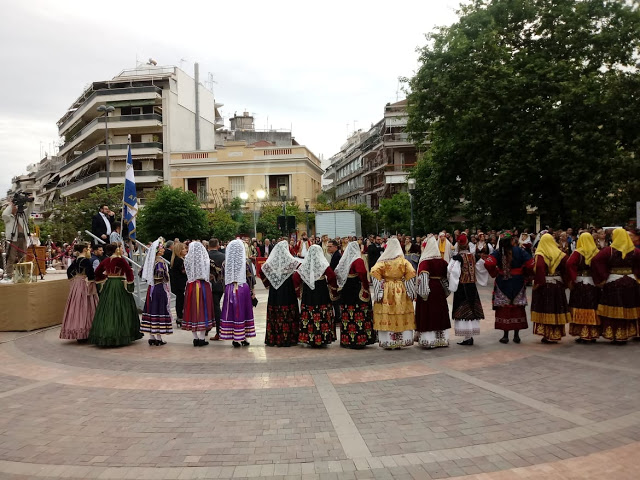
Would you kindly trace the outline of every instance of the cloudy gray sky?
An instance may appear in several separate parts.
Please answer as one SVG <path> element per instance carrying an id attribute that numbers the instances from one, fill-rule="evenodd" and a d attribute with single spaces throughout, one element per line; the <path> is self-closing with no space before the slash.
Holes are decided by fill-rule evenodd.
<path id="1" fill-rule="evenodd" d="M 118 72 L 152 56 L 161 65 L 178 65 L 192 75 L 194 61 L 200 62 L 201 77 L 205 80 L 209 71 L 214 75 L 216 100 L 226 105 L 221 109 L 225 118 L 245 109 L 255 114 L 257 128 L 291 128 L 297 140 L 325 159 L 336 153 L 354 128 L 366 128 L 381 118 L 385 103 L 395 101 L 399 76 L 408 76 L 417 69 L 416 47 L 426 44 L 424 35 L 436 26 L 455 22 L 458 0 L 376 1 L 329 1 L 317 2 L 287 1 L 158 1 L 150 2 L 113 0 L 109 2 L 28 0 L 22 1 L 0 0 L 0 63 L 2 67 L 0 85 L 0 197 L 9 188 L 11 178 L 26 171 L 26 165 L 38 162 L 42 151 L 51 151 L 51 144 L 58 140 L 56 122 L 89 82 L 113 78 Z"/>

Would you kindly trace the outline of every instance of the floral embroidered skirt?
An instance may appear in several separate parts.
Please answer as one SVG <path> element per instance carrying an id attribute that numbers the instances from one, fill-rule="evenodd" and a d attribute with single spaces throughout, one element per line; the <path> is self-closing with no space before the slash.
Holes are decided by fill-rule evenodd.
<path id="1" fill-rule="evenodd" d="M 332 304 L 317 304 L 319 305 L 301 303 L 299 342 L 308 344 L 312 346 L 317 346 L 329 344 L 336 340 L 336 334 L 334 322 L 334 313 Z"/>
<path id="2" fill-rule="evenodd" d="M 300 329 L 300 315 L 298 309 L 297 300 L 296 303 L 285 305 L 267 305 L 266 327 L 265 344 L 269 346 L 287 347 L 298 344 Z"/>
<path id="3" fill-rule="evenodd" d="M 341 324 L 340 341 L 342 346 L 354 348 L 363 347 L 376 343 L 377 338 L 376 332 L 373 328 L 372 306 L 370 301 L 366 302 L 359 301 L 354 303 L 345 304 L 341 304 L 340 308 L 341 316 Z"/>

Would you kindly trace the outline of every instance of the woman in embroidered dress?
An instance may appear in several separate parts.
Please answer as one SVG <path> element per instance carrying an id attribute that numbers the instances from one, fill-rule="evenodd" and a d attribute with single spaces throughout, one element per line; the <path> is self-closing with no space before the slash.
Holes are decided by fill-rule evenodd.
<path id="1" fill-rule="evenodd" d="M 253 289 L 255 282 L 252 272 L 251 266 L 247 260 L 244 245 L 241 240 L 237 239 L 229 243 L 225 251 L 225 261 L 223 265 L 225 285 L 224 300 L 221 316 L 220 335 L 220 340 L 232 340 L 232 345 L 236 348 L 250 345 L 246 338 L 256 336 L 252 302 L 254 296 Z"/>
<path id="2" fill-rule="evenodd" d="M 259 275 L 263 282 L 265 287 L 269 289 L 267 308 L 265 344 L 269 346 L 288 347 L 297 344 L 299 339 L 300 319 L 296 290 L 300 286 L 295 284 L 293 274 L 298 268 L 301 262 L 290 253 L 288 241 L 284 240 L 277 244 L 262 267 Z"/>
<path id="3" fill-rule="evenodd" d="M 593 282 L 591 271 L 591 262 L 598 251 L 592 236 L 586 232 L 579 236 L 576 248 L 567 261 L 567 267 L 569 280 L 570 296 L 569 305 L 572 318 L 569 329 L 569 335 L 576 337 L 576 343 L 595 342 L 601 334 L 600 320 L 597 313 L 599 290 Z"/>
<path id="4" fill-rule="evenodd" d="M 508 331 L 514 331 L 513 342 L 520 343 L 519 331 L 528 328 L 525 308 L 527 304 L 525 278 L 525 273 L 533 268 L 533 260 L 527 252 L 519 247 L 514 247 L 511 234 L 507 232 L 500 241 L 499 248 L 485 259 L 485 267 L 495 280 L 492 298 L 492 306 L 495 313 L 495 329 L 505 332 L 499 342 L 505 344 L 509 342 Z"/>
<path id="5" fill-rule="evenodd" d="M 591 268 L 594 282 L 601 290 L 597 312 L 600 318 L 603 337 L 615 343 L 624 343 L 630 338 L 638 336 L 638 323 L 640 312 L 640 288 L 637 283 L 640 278 L 640 254 L 635 248 L 628 233 L 623 228 L 618 228 L 613 231 L 613 240 L 610 246 L 604 246 L 591 262 Z"/>
<path id="6" fill-rule="evenodd" d="M 90 258 L 89 246 L 85 244 L 76 244 L 74 248 L 77 257 L 67 270 L 67 276 L 70 281 L 70 290 L 63 318 L 60 339 L 74 339 L 81 343 L 87 341 L 98 303 L 98 297 L 96 289 L 94 272 Z"/>
<path id="7" fill-rule="evenodd" d="M 100 346 L 120 346 L 127 345 L 142 337 L 137 307 L 132 294 L 134 290 L 134 274 L 126 259 L 122 258 L 120 249 L 114 244 L 108 244 L 103 248 L 107 258 L 100 263 L 95 272 L 96 283 L 102 284 L 100 297 L 89 335 L 88 342 Z"/>
<path id="8" fill-rule="evenodd" d="M 309 249 L 306 256 L 298 269 L 294 274 L 294 282 L 301 285 L 301 306 L 299 342 L 307 344 L 314 347 L 331 344 L 336 338 L 336 327 L 334 321 L 334 314 L 332 302 L 338 300 L 337 286 L 335 274 L 326 259 L 320 246 L 312 245 Z"/>
<path id="9" fill-rule="evenodd" d="M 163 239 L 159 238 L 154 242 L 147 252 L 145 263 L 140 275 L 147 281 L 148 287 L 143 311 L 140 331 L 150 334 L 149 346 L 161 346 L 167 344 L 162 339 L 162 335 L 167 335 L 173 333 L 170 309 L 169 267 L 163 257 L 164 253 Z"/>
<path id="10" fill-rule="evenodd" d="M 188 252 L 184 260 L 184 265 L 187 277 L 187 283 L 185 293 L 184 315 L 181 328 L 193 332 L 193 347 L 201 347 L 210 344 L 206 339 L 206 334 L 212 327 L 215 316 L 213 307 L 212 290 L 209 282 L 210 268 L 210 261 L 207 251 L 201 242 L 194 241 L 190 243 Z"/>
<path id="11" fill-rule="evenodd" d="M 184 302 L 187 277 L 184 265 L 184 258 L 187 252 L 187 246 L 183 243 L 177 241 L 174 245 L 170 262 L 170 279 L 171 291 L 176 296 L 175 305 L 177 318 L 176 321 L 177 326 L 181 326 L 184 309 Z"/>
<path id="12" fill-rule="evenodd" d="M 447 301 L 448 292 L 445 292 L 442 280 L 447 278 L 447 262 L 442 259 L 437 239 L 433 236 L 428 239 L 425 249 L 420 258 L 416 288 L 418 297 L 416 301 L 415 322 L 416 329 L 419 333 L 419 344 L 424 347 L 433 348 L 449 346 L 449 330 L 451 326 Z"/>
<path id="13" fill-rule="evenodd" d="M 531 311 L 533 326 L 533 333 L 542 336 L 541 343 L 557 343 L 565 334 L 565 324 L 570 322 L 571 318 L 565 292 L 566 286 L 567 269 L 566 265 L 567 257 L 559 248 L 553 237 L 549 234 L 545 234 L 541 238 L 535 253 L 534 274 L 534 280 Z"/>
<path id="14" fill-rule="evenodd" d="M 415 269 L 405 258 L 399 240 L 393 236 L 388 242 L 387 247 L 370 272 L 372 279 L 374 300 L 373 311 L 374 327 L 378 332 L 379 346 L 386 349 L 393 349 L 413 345 L 414 312 L 413 301 L 415 297 Z"/>
<path id="15" fill-rule="evenodd" d="M 340 290 L 340 343 L 341 347 L 358 349 L 363 348 L 376 342 L 377 336 L 373 326 L 373 312 L 370 295 L 367 268 L 361 257 L 358 242 L 349 242 L 335 270 L 337 284 Z"/>
<path id="16" fill-rule="evenodd" d="M 454 291 L 452 317 L 454 321 L 455 336 L 463 336 L 464 340 L 458 343 L 462 345 L 474 345 L 473 335 L 480 335 L 480 320 L 484 319 L 483 310 L 476 285 L 476 276 L 477 272 L 475 256 L 469 249 L 469 243 L 465 234 L 460 234 L 457 241 L 458 253 L 453 256 L 448 268 L 448 274 L 451 290 Z M 484 276 L 477 281 L 482 285 L 486 286 L 487 274 L 484 268 L 484 261 L 480 260 Z"/>

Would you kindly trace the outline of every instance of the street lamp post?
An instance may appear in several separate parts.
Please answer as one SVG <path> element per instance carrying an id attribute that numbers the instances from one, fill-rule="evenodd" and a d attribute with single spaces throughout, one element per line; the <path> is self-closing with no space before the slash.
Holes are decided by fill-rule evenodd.
<path id="1" fill-rule="evenodd" d="M 413 240 L 414 236 L 414 220 L 413 199 L 413 193 L 415 189 L 415 185 L 416 181 L 414 178 L 408 178 L 408 187 L 410 198 L 410 234 Z"/>
<path id="2" fill-rule="evenodd" d="M 108 141 L 108 115 L 116 109 L 110 105 L 100 105 L 97 109 L 98 112 L 102 112 L 105 119 L 105 145 L 106 165 L 107 181 L 106 185 L 106 189 L 109 190 L 110 186 L 110 166 L 109 162 Z"/>
<path id="3" fill-rule="evenodd" d="M 265 198 L 266 194 L 264 190 L 261 189 L 256 192 L 256 200 L 252 201 L 253 205 L 253 213 L 254 233 L 254 237 L 257 241 L 257 210 L 259 202 Z M 240 193 L 240 198 L 246 203 L 249 198 L 249 194 L 245 192 Z"/>
<path id="4" fill-rule="evenodd" d="M 287 237 L 286 228 L 287 221 L 286 214 L 286 205 L 287 187 L 284 185 L 280 185 L 279 190 L 282 203 L 283 211 L 283 228 L 282 226 L 283 233 L 283 237 Z"/>
<path id="5" fill-rule="evenodd" d="M 310 201 L 309 197 L 304 199 L 305 204 L 306 222 L 306 230 L 308 237 L 311 237 L 310 233 L 309 218 L 309 209 Z"/>

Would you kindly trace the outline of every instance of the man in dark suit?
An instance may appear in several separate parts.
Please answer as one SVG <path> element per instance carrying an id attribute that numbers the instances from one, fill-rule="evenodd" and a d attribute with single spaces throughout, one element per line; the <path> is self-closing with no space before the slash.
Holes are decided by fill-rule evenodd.
<path id="1" fill-rule="evenodd" d="M 209 249 L 208 253 L 210 259 L 213 264 L 211 268 L 212 274 L 211 279 L 211 283 L 213 298 L 214 311 L 216 326 L 216 336 L 209 338 L 215 341 L 220 340 L 219 336 L 220 330 L 221 308 L 220 305 L 222 297 L 224 293 L 224 276 L 222 276 L 222 267 L 225 260 L 225 254 L 220 252 L 220 244 L 218 238 L 212 238 L 209 242 Z"/>
<path id="2" fill-rule="evenodd" d="M 327 249 L 329 254 L 331 255 L 330 266 L 334 271 L 341 258 L 341 254 L 339 250 L 339 243 L 335 240 L 329 240 Z"/>
<path id="3" fill-rule="evenodd" d="M 268 238 L 264 240 L 264 244 L 260 247 L 260 253 L 261 257 L 268 257 L 268 256 L 272 249 L 273 248 L 269 239 Z"/>
<path id="4" fill-rule="evenodd" d="M 379 258 L 383 250 L 381 245 L 382 241 L 381 236 L 376 236 L 375 242 L 369 245 L 367 249 L 367 254 L 369 270 L 373 267 Z"/>
<path id="5" fill-rule="evenodd" d="M 173 249 L 174 241 L 170 240 L 167 240 L 164 245 L 165 251 L 163 257 L 168 262 L 170 263 L 173 253 Z"/>
<path id="6" fill-rule="evenodd" d="M 99 212 L 92 217 L 92 225 L 91 232 L 97 237 L 103 240 L 105 243 L 109 244 L 109 237 L 114 228 L 114 219 L 115 215 L 113 211 L 111 213 L 108 205 L 102 205 L 99 210 Z"/>

